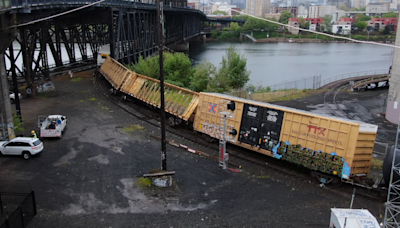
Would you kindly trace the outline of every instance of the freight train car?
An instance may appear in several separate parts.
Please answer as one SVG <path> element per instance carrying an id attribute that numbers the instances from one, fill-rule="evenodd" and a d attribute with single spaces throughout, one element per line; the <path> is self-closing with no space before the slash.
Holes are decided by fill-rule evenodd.
<path id="1" fill-rule="evenodd" d="M 131 71 L 115 60 L 109 57 L 105 61 L 102 65 L 99 71 L 110 83 L 116 91 L 118 90 L 124 93 L 155 107 L 160 107 L 161 98 L 159 80 L 144 76 Z M 170 114 L 168 120 L 169 126 L 174 126 L 179 124 L 183 121 L 193 121 L 194 112 L 198 104 L 198 93 L 190 90 L 173 85 L 168 83 L 164 83 L 165 87 L 164 95 L 165 97 L 165 111 Z"/>
<path id="2" fill-rule="evenodd" d="M 308 169 L 315 171 L 321 182 L 327 182 L 337 179 L 342 179 L 351 181 L 366 177 L 370 169 L 373 149 L 378 127 L 367 123 L 308 112 L 291 108 L 215 93 L 198 93 L 166 83 L 165 84 L 165 102 L 166 112 L 170 114 L 169 123 L 173 125 L 179 124 L 181 119 L 193 123 L 193 129 L 215 139 L 221 139 L 224 134 L 230 136 L 227 140 L 231 143 L 262 154 L 303 166 Z M 108 56 L 99 71 L 111 84 L 115 89 L 155 107 L 160 107 L 160 90 L 159 81 L 133 72 Z M 235 107 L 233 112 L 227 109 L 227 105 L 233 102 Z"/>
<path id="3" fill-rule="evenodd" d="M 303 166 L 308 169 L 314 170 L 321 174 L 319 180 L 324 181 L 332 181 L 331 175 L 344 179 L 351 180 L 360 177 L 366 177 L 369 172 L 374 144 L 378 127 L 374 125 L 351 120 L 322 115 L 286 107 L 254 101 L 217 93 L 200 93 L 200 99 L 193 126 L 196 131 L 201 132 L 212 137 L 221 139 L 223 132 L 221 124 L 222 115 L 229 113 L 225 104 L 234 101 L 236 107 L 231 118 L 227 118 L 226 136 L 233 132 L 237 134 L 232 137 L 230 142 L 234 144 L 256 152 Z"/>

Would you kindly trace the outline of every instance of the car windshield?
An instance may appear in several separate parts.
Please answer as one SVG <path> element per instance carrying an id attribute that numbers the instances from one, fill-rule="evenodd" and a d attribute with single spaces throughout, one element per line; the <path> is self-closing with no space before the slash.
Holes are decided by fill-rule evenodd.
<path id="1" fill-rule="evenodd" d="M 38 146 L 41 142 L 42 141 L 38 140 L 34 142 L 33 143 L 34 146 Z"/>

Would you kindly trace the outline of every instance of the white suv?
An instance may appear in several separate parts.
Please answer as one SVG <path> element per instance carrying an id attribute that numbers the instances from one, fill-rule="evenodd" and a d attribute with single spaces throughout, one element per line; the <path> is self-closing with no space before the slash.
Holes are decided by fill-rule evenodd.
<path id="1" fill-rule="evenodd" d="M 24 159 L 28 159 L 33 155 L 40 153 L 44 148 L 43 144 L 38 138 L 22 137 L 18 137 L 14 138 L 9 141 L 1 141 L 0 144 L 0 153 L 3 155 L 22 155 Z"/>

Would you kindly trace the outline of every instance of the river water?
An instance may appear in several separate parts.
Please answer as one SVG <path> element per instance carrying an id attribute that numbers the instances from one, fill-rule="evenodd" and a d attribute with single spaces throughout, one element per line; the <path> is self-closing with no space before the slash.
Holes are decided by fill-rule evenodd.
<path id="1" fill-rule="evenodd" d="M 190 44 L 189 57 L 197 62 L 205 59 L 212 63 L 218 67 L 227 48 L 234 44 L 237 51 L 247 59 L 247 68 L 251 71 L 249 84 L 267 86 L 272 86 L 284 82 L 321 75 L 321 80 L 323 80 L 345 74 L 366 71 L 385 70 L 387 71 L 392 64 L 393 48 L 382 46 L 369 44 L 349 43 L 266 43 L 212 42 L 206 43 L 194 42 Z"/>

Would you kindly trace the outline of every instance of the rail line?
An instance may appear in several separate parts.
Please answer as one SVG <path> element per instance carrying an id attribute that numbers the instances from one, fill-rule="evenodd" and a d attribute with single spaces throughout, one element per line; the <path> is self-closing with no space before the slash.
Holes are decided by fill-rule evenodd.
<path id="1" fill-rule="evenodd" d="M 310 171 L 284 161 L 274 159 L 267 156 L 249 151 L 229 144 L 227 146 L 230 156 L 229 165 L 234 171 L 243 172 L 255 176 L 263 176 L 273 171 L 274 173 L 272 179 L 292 178 L 291 181 L 300 182 L 307 182 L 316 185 L 318 184 L 317 179 L 309 175 Z M 118 107 L 144 122 L 156 128 L 160 128 L 159 114 L 154 112 L 154 108 L 149 106 L 144 108 L 145 103 L 135 100 L 135 102 L 129 102 L 130 98 L 123 94 L 115 93 L 108 81 L 104 79 L 100 73 L 96 73 L 94 83 L 98 90 L 108 99 Z M 170 145 L 183 148 L 189 152 L 218 161 L 219 157 L 219 148 L 217 143 L 208 143 L 200 137 L 199 133 L 194 132 L 192 129 L 182 127 L 176 128 L 166 127 L 168 141 Z M 376 200 L 382 200 L 381 192 L 362 185 L 357 186 L 352 183 L 339 186 L 332 185 L 325 189 L 341 195 L 346 192 L 350 197 L 354 188 L 359 189 L 357 194 L 366 198 Z M 149 135 L 149 137 L 159 139 L 159 135 Z M 213 141 L 218 142 L 218 140 Z"/>
<path id="2" fill-rule="evenodd" d="M 341 91 L 346 90 L 351 88 L 351 84 L 343 85 L 343 84 L 332 88 L 327 91 L 324 96 L 324 106 L 328 109 L 331 114 L 338 117 L 351 119 L 353 120 L 357 120 L 354 115 L 349 114 L 344 111 L 337 102 L 336 99 L 337 96 Z M 393 143 L 393 139 L 390 139 L 389 136 L 379 133 L 379 128 L 376 137 L 376 142 L 379 143 L 387 142 L 388 143 Z M 382 153 L 378 152 L 378 154 L 382 155 Z M 375 150 L 374 153 L 376 153 Z"/>

